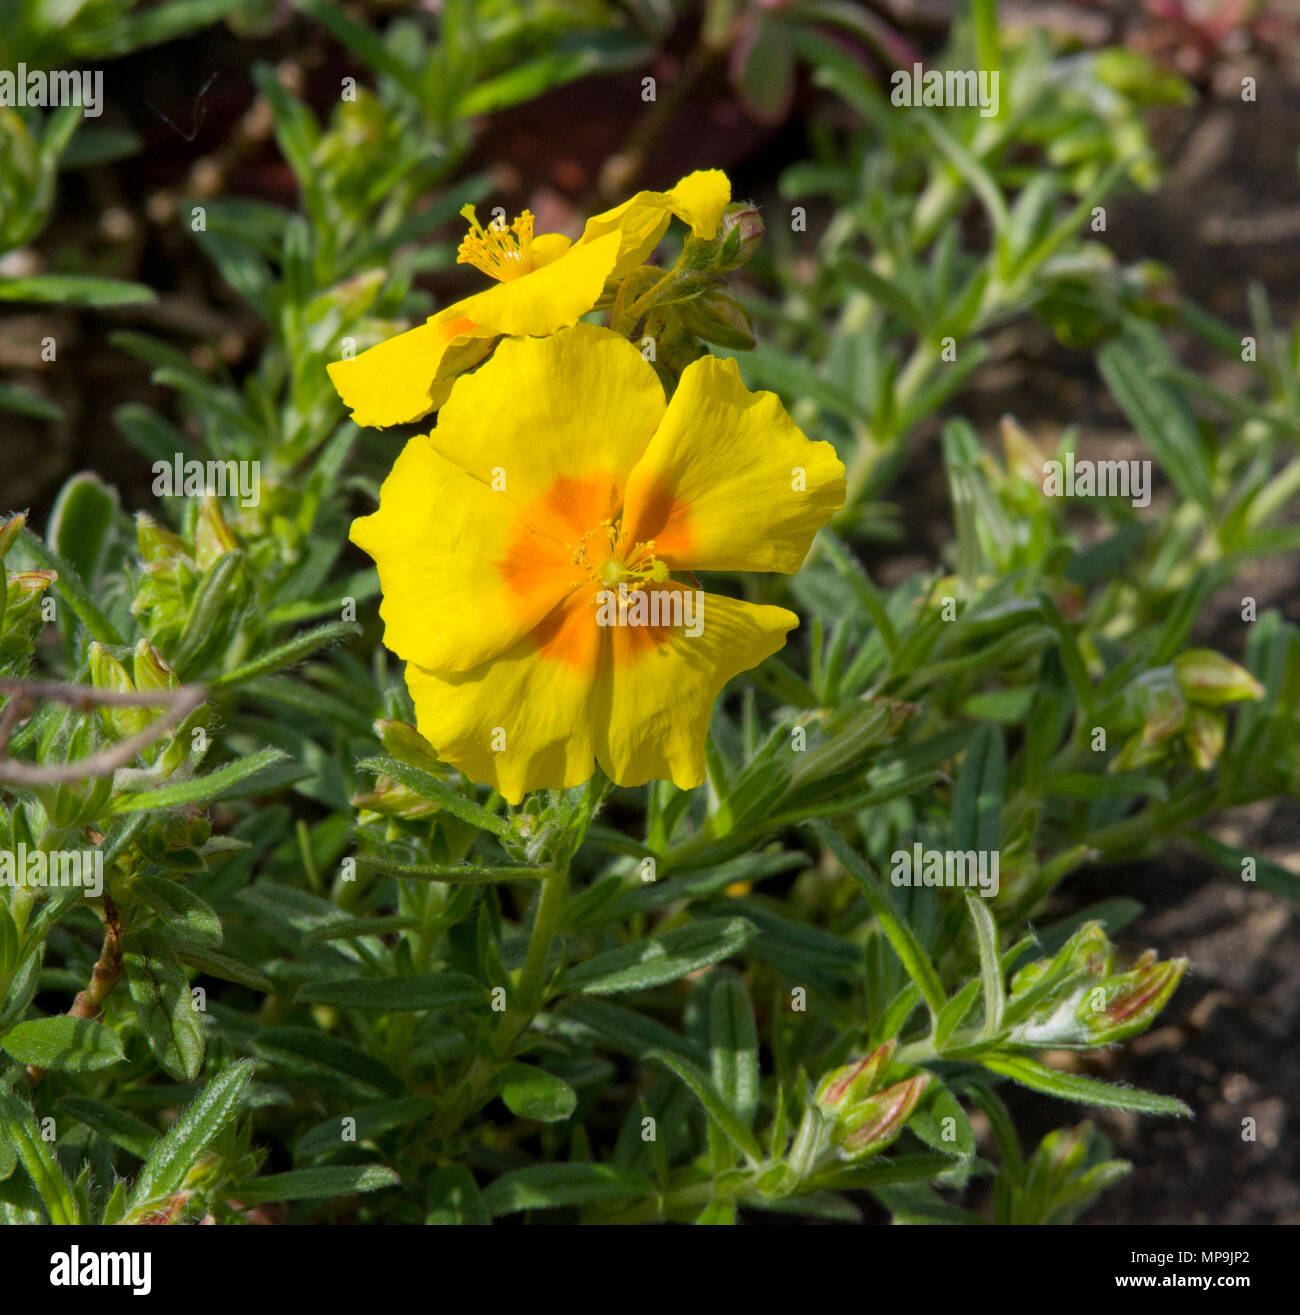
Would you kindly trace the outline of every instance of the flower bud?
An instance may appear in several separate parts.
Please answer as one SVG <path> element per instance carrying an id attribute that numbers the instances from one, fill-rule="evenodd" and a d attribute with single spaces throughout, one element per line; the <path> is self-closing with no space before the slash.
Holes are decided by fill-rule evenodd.
<path id="1" fill-rule="evenodd" d="M 157 649 L 143 637 L 137 644 L 133 654 L 133 675 L 136 688 L 143 692 L 175 689 L 179 682 L 176 674 Z"/>
<path id="2" fill-rule="evenodd" d="M 869 1094 L 873 1087 L 892 1059 L 897 1043 L 895 1039 L 891 1039 L 855 1063 L 835 1069 L 823 1078 L 816 1091 L 815 1101 L 823 1111 L 829 1114 L 848 1109 Z"/>
<path id="3" fill-rule="evenodd" d="M 1154 961 L 1153 952 L 1147 952 L 1132 971 L 1110 977 L 1105 981 L 1085 991 L 1075 1011 L 1076 1018 L 1085 1026 L 1093 1044 L 1117 1042 L 1145 1030 L 1164 1006 L 1181 980 L 1189 961 L 1183 958 L 1160 962 Z"/>
<path id="4" fill-rule="evenodd" d="M 0 646 L 0 663 L 8 665 L 28 657 L 34 645 L 37 634 L 43 624 L 40 611 L 42 595 L 57 579 L 57 572 L 46 570 L 8 572 L 4 579 L 4 590 L 0 598 L 0 634 L 4 634 Z"/>
<path id="5" fill-rule="evenodd" d="M 18 537 L 26 522 L 26 512 L 20 512 L 4 519 L 0 519 L 0 561 L 2 561 Z"/>
<path id="6" fill-rule="evenodd" d="M 1222 754 L 1226 741 L 1226 715 L 1220 710 L 1196 706 L 1189 715 L 1184 740 L 1196 768 L 1203 771 L 1212 768 Z"/>
<path id="7" fill-rule="evenodd" d="M 856 1106 L 832 1131 L 831 1139 L 846 1159 L 860 1159 L 876 1153 L 892 1143 L 901 1133 L 930 1080 L 929 1074 L 922 1074 L 896 1084 Z"/>
<path id="8" fill-rule="evenodd" d="M 757 344 L 752 321 L 744 307 L 721 291 L 714 290 L 705 293 L 682 305 L 678 312 L 684 326 L 700 340 L 734 350 L 751 350 Z"/>
<path id="9" fill-rule="evenodd" d="M 87 656 L 91 683 L 98 689 L 121 693 L 135 693 L 135 687 L 131 678 L 122 664 L 109 650 L 95 640 L 88 645 Z M 148 708 L 107 705 L 99 705 L 98 711 L 101 722 L 107 731 L 116 738 L 127 738 L 142 731 L 156 713 Z"/>
<path id="10" fill-rule="evenodd" d="M 1246 700 L 1257 700 L 1263 697 L 1264 689 L 1251 673 L 1217 652 L 1207 649 L 1195 649 L 1179 654 L 1174 660 L 1175 675 L 1186 696 L 1192 703 L 1213 706 Z"/>
<path id="11" fill-rule="evenodd" d="M 206 495 L 202 500 L 195 528 L 195 561 L 200 571 L 205 571 L 224 554 L 239 548 L 239 544 L 225 520 L 218 499 Z"/>
<path id="12" fill-rule="evenodd" d="M 442 778 L 447 775 L 447 766 L 441 763 L 433 746 L 411 724 L 395 719 L 378 719 L 373 724 L 374 731 L 388 755 L 397 760 Z"/>
<path id="13" fill-rule="evenodd" d="M 756 207 L 750 203 L 732 202 L 723 212 L 721 232 L 722 242 L 717 269 L 720 273 L 736 269 L 750 260 L 757 250 L 765 234 L 765 225 Z"/>

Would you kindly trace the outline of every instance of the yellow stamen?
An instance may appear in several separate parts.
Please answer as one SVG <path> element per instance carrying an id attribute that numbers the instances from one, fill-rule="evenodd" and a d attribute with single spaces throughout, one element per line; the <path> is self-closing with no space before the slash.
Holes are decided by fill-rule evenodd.
<path id="1" fill-rule="evenodd" d="M 471 226 L 471 230 L 461 242 L 456 262 L 471 264 L 497 281 L 510 282 L 532 271 L 533 214 L 526 209 L 509 228 L 499 216 L 485 230 L 478 222 L 473 205 L 466 205 L 461 212 Z"/>

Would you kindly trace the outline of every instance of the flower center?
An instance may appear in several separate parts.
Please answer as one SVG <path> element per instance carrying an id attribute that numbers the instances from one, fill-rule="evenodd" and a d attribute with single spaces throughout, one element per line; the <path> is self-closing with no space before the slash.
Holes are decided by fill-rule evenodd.
<path id="1" fill-rule="evenodd" d="M 584 569 L 590 579 L 605 589 L 616 589 L 625 582 L 635 589 L 647 583 L 667 581 L 670 575 L 668 565 L 655 557 L 655 541 L 638 542 L 629 549 L 619 545 L 619 524 L 617 520 L 605 520 L 597 529 L 587 532 L 571 555 L 571 561 Z"/>
<path id="2" fill-rule="evenodd" d="M 497 281 L 510 282 L 532 271 L 533 215 L 527 209 L 508 227 L 500 215 L 485 229 L 478 222 L 474 205 L 467 205 L 459 212 L 471 224 L 471 230 L 462 241 L 458 250 L 457 263 L 469 263 Z"/>

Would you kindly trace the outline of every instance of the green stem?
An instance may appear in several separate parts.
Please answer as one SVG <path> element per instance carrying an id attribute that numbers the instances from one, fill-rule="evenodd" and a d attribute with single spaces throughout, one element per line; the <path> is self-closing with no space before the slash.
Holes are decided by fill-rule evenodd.
<path id="1" fill-rule="evenodd" d="M 519 981 L 518 994 L 522 1009 L 531 1016 L 544 1003 L 546 963 L 552 943 L 561 929 L 567 904 L 569 885 L 569 873 L 566 866 L 543 882 L 536 916 L 531 934 L 525 965 Z"/>

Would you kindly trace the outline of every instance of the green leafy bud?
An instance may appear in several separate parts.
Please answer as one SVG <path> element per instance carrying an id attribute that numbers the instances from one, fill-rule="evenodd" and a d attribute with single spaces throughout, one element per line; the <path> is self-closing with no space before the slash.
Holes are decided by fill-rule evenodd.
<path id="1" fill-rule="evenodd" d="M 1189 961 L 1183 958 L 1160 962 L 1155 961 L 1154 951 L 1146 951 L 1132 971 L 1110 977 L 1085 991 L 1076 1009 L 1076 1018 L 1085 1026 L 1093 1044 L 1105 1044 L 1122 1040 L 1145 1030 L 1164 1007 L 1181 980 Z"/>
<path id="2" fill-rule="evenodd" d="M 239 548 L 239 544 L 224 518 L 218 500 L 213 497 L 203 497 L 195 528 L 195 561 L 200 571 L 205 571 L 222 556 Z"/>
<path id="3" fill-rule="evenodd" d="M 137 644 L 133 654 L 133 674 L 136 688 L 142 691 L 169 690 L 176 688 L 179 682 L 175 672 L 164 659 L 159 651 L 143 637 Z"/>
<path id="4" fill-rule="evenodd" d="M 823 1078 L 817 1089 L 815 1099 L 819 1107 L 828 1114 L 846 1111 L 870 1093 L 889 1064 L 897 1045 L 896 1039 L 891 1039 L 855 1063 L 835 1069 Z"/>
<path id="5" fill-rule="evenodd" d="M 1193 708 L 1189 716 L 1184 740 L 1194 764 L 1200 770 L 1210 770 L 1219 759 L 1226 743 L 1226 716 L 1221 710 L 1200 707 Z"/>
<path id="6" fill-rule="evenodd" d="M 25 665 L 30 656 L 42 625 L 41 602 L 43 594 L 57 579 L 57 571 L 34 570 L 8 573 L 5 578 L 3 612 L 0 617 L 0 668 L 11 672 Z"/>
<path id="7" fill-rule="evenodd" d="M 1228 703 L 1262 699 L 1265 690 L 1250 672 L 1215 651 L 1206 648 L 1185 651 L 1174 659 L 1175 674 L 1182 689 L 1192 703 L 1207 706 L 1217 706 Z"/>
<path id="8" fill-rule="evenodd" d="M 700 340 L 736 350 L 750 350 L 757 344 L 752 321 L 747 311 L 736 301 L 721 291 L 714 290 L 705 293 L 682 305 L 678 312 L 684 326 Z"/>
<path id="9" fill-rule="evenodd" d="M 378 719 L 373 724 L 373 729 L 388 755 L 397 760 L 426 771 L 440 778 L 445 777 L 448 769 L 439 759 L 433 746 L 411 724 L 395 719 Z"/>
<path id="10" fill-rule="evenodd" d="M 7 518 L 0 519 L 0 562 L 4 559 L 26 523 L 26 512 L 19 512 Z"/>
<path id="11" fill-rule="evenodd" d="M 98 689 L 121 693 L 135 693 L 135 685 L 123 665 L 105 646 L 93 641 L 88 645 L 87 654 L 91 683 Z M 127 738 L 143 730 L 157 713 L 148 708 L 100 705 L 98 711 L 102 726 L 115 738 Z"/>
<path id="12" fill-rule="evenodd" d="M 859 1160 L 879 1152 L 895 1140 L 900 1135 L 930 1080 L 929 1074 L 922 1074 L 893 1085 L 854 1107 L 833 1129 L 830 1139 L 846 1159 Z"/>
<path id="13" fill-rule="evenodd" d="M 722 242 L 717 268 L 721 273 L 733 270 L 748 262 L 756 252 L 765 234 L 765 225 L 756 207 L 749 203 L 733 202 L 724 209 L 721 232 Z"/>

